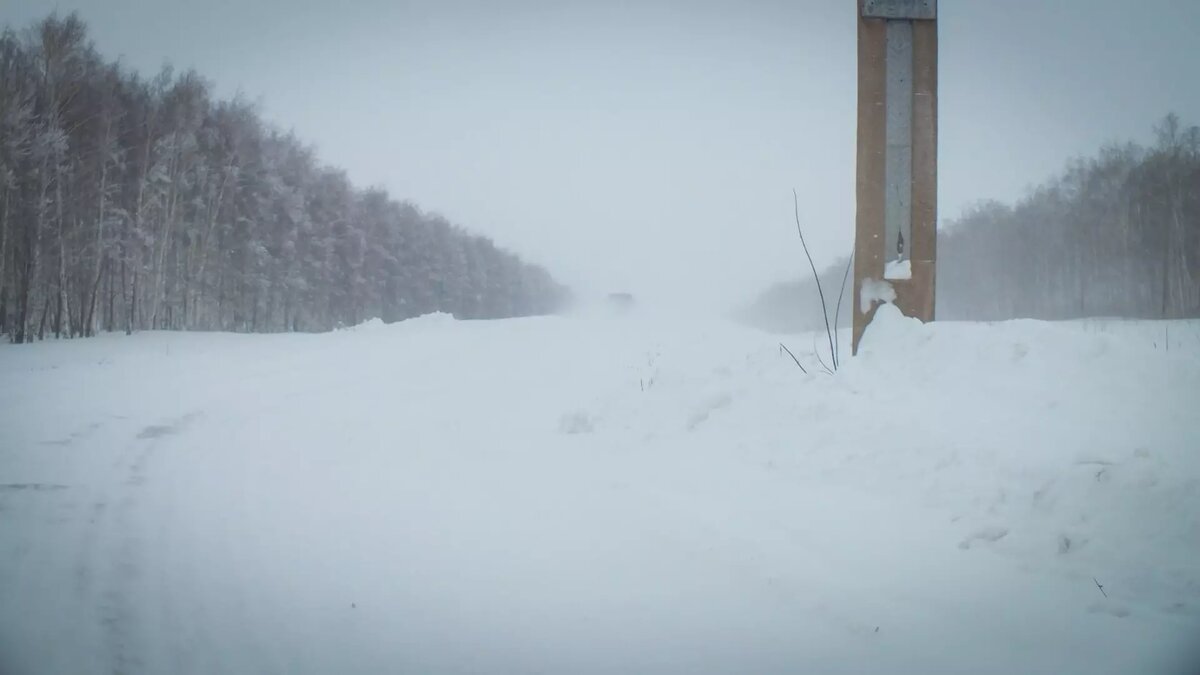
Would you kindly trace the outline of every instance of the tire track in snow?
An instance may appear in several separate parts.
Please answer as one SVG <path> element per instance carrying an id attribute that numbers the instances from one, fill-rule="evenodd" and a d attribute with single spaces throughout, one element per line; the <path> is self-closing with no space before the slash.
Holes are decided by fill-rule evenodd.
<path id="1" fill-rule="evenodd" d="M 0 530 L 0 553 L 8 553 L 10 548 L 18 554 L 0 562 L 0 575 L 10 583 L 0 597 L 0 623 L 10 622 L 0 640 L 12 642 L 6 648 L 0 645 L 0 672 L 80 672 L 85 664 L 95 664 L 103 646 L 94 612 L 98 606 L 94 583 L 100 559 L 94 553 L 108 503 L 104 460 L 81 447 L 106 429 L 103 421 L 80 426 L 67 437 L 51 441 L 28 438 L 23 449 L 32 460 L 27 476 L 41 478 L 40 482 L 15 482 L 0 484 L 0 512 L 4 512 Z M 44 643 L 32 638 L 50 632 L 57 636 L 56 643 Z"/>
<path id="2" fill-rule="evenodd" d="M 117 463 L 122 478 L 121 483 L 112 487 L 112 494 L 102 495 L 93 507 L 93 516 L 78 569 L 85 589 L 89 584 L 87 570 L 95 567 L 96 562 L 109 561 L 103 588 L 98 597 L 97 610 L 103 645 L 111 672 L 115 675 L 142 671 L 145 667 L 145 647 L 140 640 L 146 618 L 137 603 L 136 586 L 148 583 L 145 574 L 144 540 L 139 531 L 140 526 L 135 520 L 153 459 L 164 440 L 181 432 L 198 417 L 198 413 L 190 413 L 163 424 L 150 425 L 141 429 L 131 442 L 130 449 Z M 116 507 L 108 508 L 115 501 Z"/>

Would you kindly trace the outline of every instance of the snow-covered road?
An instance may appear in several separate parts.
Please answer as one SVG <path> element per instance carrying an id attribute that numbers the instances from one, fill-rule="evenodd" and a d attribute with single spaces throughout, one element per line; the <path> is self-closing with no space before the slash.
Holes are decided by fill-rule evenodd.
<path id="1" fill-rule="evenodd" d="M 1158 672 L 1185 664 L 1200 629 L 1200 517 L 1200 323 L 1176 323 L 1171 353 L 1156 344 L 1153 324 L 1110 322 L 916 325 L 884 311 L 862 354 L 835 376 L 801 374 L 771 336 L 720 323 L 591 316 L 466 323 L 439 316 L 320 335 L 145 334 L 0 349 L 0 673 L 407 673 Z M 815 373 L 806 335 L 784 339 Z"/>

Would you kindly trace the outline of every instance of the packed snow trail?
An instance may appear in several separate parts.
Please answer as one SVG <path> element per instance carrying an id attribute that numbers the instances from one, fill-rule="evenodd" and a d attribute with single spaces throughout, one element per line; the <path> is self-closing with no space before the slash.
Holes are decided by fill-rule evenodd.
<path id="1" fill-rule="evenodd" d="M 427 672 L 431 673 L 1170 672 L 1200 655 L 1188 651 L 1200 629 L 1200 440 L 1194 405 L 1200 389 L 1200 323 L 1176 322 L 1167 353 L 1158 325 L 1130 322 L 915 324 L 885 308 L 858 356 L 834 376 L 802 375 L 770 336 L 720 323 L 592 316 L 464 323 L 441 315 L 320 335 L 143 334 L 0 348 L 0 673 Z M 808 335 L 785 339 L 803 360 Z"/>

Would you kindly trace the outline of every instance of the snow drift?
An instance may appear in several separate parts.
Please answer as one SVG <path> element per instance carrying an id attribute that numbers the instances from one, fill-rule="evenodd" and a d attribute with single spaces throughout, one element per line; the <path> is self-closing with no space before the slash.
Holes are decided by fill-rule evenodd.
<path id="1" fill-rule="evenodd" d="M 1194 412 L 1200 385 L 1200 324 L 1125 322 L 919 324 L 884 305 L 857 356 L 829 377 L 811 357 L 807 376 L 764 334 L 721 323 L 655 320 L 644 313 L 468 323 L 438 316 L 323 335 L 144 334 L 0 348 L 0 663 L 1 673 L 435 672 L 711 673 L 824 672 L 1159 672 L 1188 665 L 1200 620 L 1200 431 Z M 813 335 L 785 340 L 802 360 Z"/>

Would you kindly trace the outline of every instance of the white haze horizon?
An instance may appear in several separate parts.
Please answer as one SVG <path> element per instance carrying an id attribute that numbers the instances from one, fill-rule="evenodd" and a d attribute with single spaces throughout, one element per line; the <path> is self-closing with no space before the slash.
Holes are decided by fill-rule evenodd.
<path id="1" fill-rule="evenodd" d="M 726 311 L 776 282 L 808 275 L 793 221 L 791 190 L 798 190 L 802 222 L 817 266 L 823 267 L 848 254 L 853 240 L 856 79 L 856 28 L 853 2 L 688 3 L 392 2 L 373 0 L 341 5 L 285 2 L 90 0 L 8 0 L 0 11 L 0 22 L 21 30 L 51 12 L 79 12 L 98 51 L 149 77 L 165 63 L 196 71 L 214 84 L 214 95 L 256 100 L 265 118 L 315 147 L 322 162 L 344 169 L 357 187 L 379 186 L 545 268 L 585 299 L 619 291 L 683 309 Z M 1200 34 L 1200 5 L 1174 0 L 1090 2 L 1087 12 L 1037 0 L 987 3 L 940 2 L 939 219 L 945 222 L 979 199 L 1014 201 L 1077 157 L 1091 155 L 1107 142 L 1151 142 L 1152 126 L 1170 111 L 1193 123 L 1200 117 L 1200 90 L 1186 86 L 1200 61 L 1194 35 Z"/>

